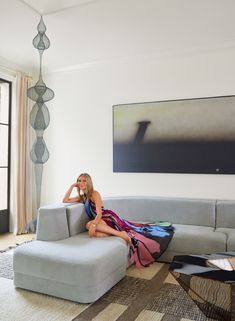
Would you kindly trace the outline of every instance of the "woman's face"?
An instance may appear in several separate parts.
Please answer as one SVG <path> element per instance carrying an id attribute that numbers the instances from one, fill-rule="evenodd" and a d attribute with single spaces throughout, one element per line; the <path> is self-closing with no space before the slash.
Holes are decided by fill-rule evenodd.
<path id="1" fill-rule="evenodd" d="M 82 176 L 81 175 L 78 179 L 78 186 L 80 189 L 81 190 L 84 192 L 88 191 L 87 190 L 87 182 L 86 177 Z"/>

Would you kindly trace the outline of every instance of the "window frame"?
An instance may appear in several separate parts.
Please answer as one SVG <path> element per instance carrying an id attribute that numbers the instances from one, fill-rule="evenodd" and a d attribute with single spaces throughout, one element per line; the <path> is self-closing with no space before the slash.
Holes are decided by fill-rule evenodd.
<path id="1" fill-rule="evenodd" d="M 8 113 L 8 124 L 6 123 L 1 123 L 0 121 L 0 126 L 8 126 L 8 155 L 7 162 L 8 160 L 7 166 L 1 166 L 0 164 L 0 168 L 6 168 L 7 170 L 7 208 L 5 209 L 0 210 L 0 234 L 9 232 L 9 228 L 10 214 L 10 183 L 11 163 L 11 139 L 12 119 L 12 82 L 3 78 L 0 77 L 0 83 L 7 83 L 9 86 Z"/>

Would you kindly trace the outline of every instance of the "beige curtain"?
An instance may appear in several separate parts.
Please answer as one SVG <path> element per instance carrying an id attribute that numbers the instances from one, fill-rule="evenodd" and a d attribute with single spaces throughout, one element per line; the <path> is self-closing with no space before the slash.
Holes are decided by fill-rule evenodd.
<path id="1" fill-rule="evenodd" d="M 29 122 L 29 114 L 31 110 L 32 104 L 27 97 L 27 90 L 32 84 L 31 78 L 20 73 L 18 73 L 16 79 L 15 113 L 12 116 L 16 119 L 12 119 L 12 141 L 13 150 L 12 157 L 12 199 L 14 218 L 14 234 L 20 234 L 27 233 L 29 229 L 29 225 L 36 216 L 36 197 L 34 173 L 33 163 L 30 159 L 30 151 L 34 137 L 33 136 L 33 130 Z"/>

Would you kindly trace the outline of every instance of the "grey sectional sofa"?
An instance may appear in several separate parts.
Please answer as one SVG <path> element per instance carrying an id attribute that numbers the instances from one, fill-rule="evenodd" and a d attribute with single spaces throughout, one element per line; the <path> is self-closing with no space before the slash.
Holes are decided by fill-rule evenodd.
<path id="1" fill-rule="evenodd" d="M 83 303 L 93 302 L 101 296 L 125 276 L 128 260 L 129 249 L 125 241 L 118 237 L 96 238 L 89 238 L 85 228 L 86 222 L 88 221 L 83 204 L 61 204 L 39 208 L 36 241 L 19 246 L 15 251 L 13 260 L 14 276 L 14 285 L 18 287 L 59 297 Z M 105 198 L 104 207 L 111 209 L 125 218 L 134 221 L 150 222 L 163 220 L 172 222 L 175 229 L 174 236 L 168 248 L 158 261 L 170 262 L 175 255 L 208 253 L 221 252 L 235 250 L 235 201 L 174 198 L 144 197 L 118 197 L 116 198 Z"/>

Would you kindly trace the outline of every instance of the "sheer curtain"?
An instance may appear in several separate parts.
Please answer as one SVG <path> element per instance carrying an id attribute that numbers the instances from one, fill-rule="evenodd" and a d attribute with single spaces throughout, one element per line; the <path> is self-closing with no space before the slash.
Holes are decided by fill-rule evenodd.
<path id="1" fill-rule="evenodd" d="M 11 165 L 12 163 L 11 172 L 11 200 L 13 216 L 13 230 L 14 234 L 20 234 L 27 233 L 29 230 L 30 224 L 36 215 L 36 196 L 33 164 L 30 158 L 30 149 L 32 145 L 33 137 L 33 130 L 29 122 L 29 115 L 31 108 L 31 103 L 27 96 L 27 90 L 32 84 L 31 78 L 20 73 L 17 73 L 15 87 L 15 105 L 12 111 L 12 158 Z"/>

